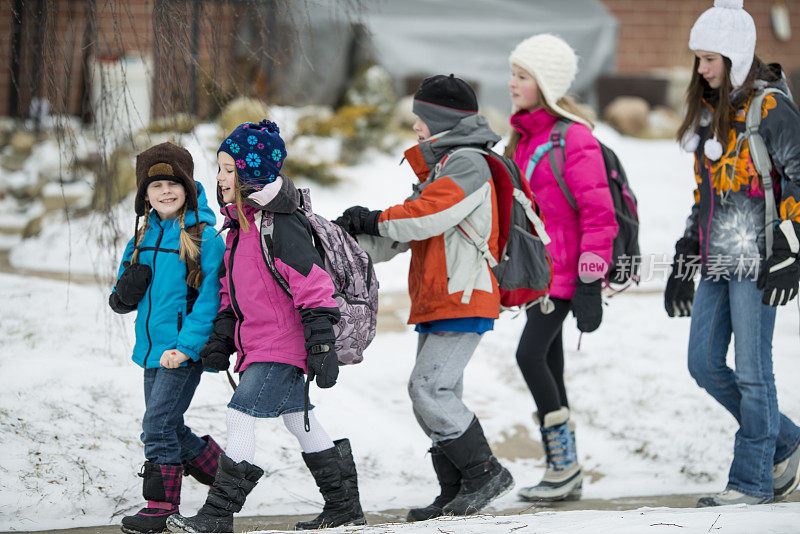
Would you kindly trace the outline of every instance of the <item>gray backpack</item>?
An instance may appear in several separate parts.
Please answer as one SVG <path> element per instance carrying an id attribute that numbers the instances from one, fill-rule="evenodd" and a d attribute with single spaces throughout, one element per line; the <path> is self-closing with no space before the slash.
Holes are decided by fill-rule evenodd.
<path id="1" fill-rule="evenodd" d="M 764 88 L 755 93 L 747 110 L 745 124 L 745 131 L 739 134 L 735 145 L 737 156 L 744 140 L 748 140 L 751 158 L 764 187 L 766 208 L 765 213 L 765 231 L 766 259 L 772 256 L 773 236 L 773 223 L 779 218 L 776 206 L 771 172 L 773 165 L 765 143 L 759 132 L 762 115 L 762 105 L 766 94 L 777 93 L 787 96 L 783 91 L 775 88 Z"/>
<path id="2" fill-rule="evenodd" d="M 324 262 L 324 266 L 332 280 L 336 291 L 334 295 L 341 314 L 339 322 L 333 326 L 336 338 L 335 348 L 340 364 L 354 364 L 363 361 L 363 353 L 376 334 L 378 303 L 378 283 L 371 258 L 350 235 L 337 225 L 312 212 L 309 189 L 299 189 L 303 202 L 299 209 L 309 221 L 313 230 L 314 244 Z M 274 278 L 288 295 L 291 296 L 289 285 L 274 266 L 274 259 L 266 248 L 262 247 L 266 264 Z M 270 212 L 261 212 L 262 216 L 259 225 L 263 245 L 265 234 L 271 237 L 273 226 L 273 218 Z"/>

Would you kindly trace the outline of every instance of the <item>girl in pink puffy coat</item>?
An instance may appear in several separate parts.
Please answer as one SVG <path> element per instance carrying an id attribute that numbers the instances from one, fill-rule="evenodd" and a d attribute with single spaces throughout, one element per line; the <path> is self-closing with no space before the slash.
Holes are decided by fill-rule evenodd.
<path id="1" fill-rule="evenodd" d="M 540 427 L 547 460 L 547 471 L 539 485 L 524 488 L 518 493 L 521 499 L 535 501 L 578 499 L 581 493 L 582 475 L 576 452 L 574 431 L 569 419 L 569 411 L 563 376 L 562 324 L 571 309 L 581 332 L 592 332 L 599 327 L 602 317 L 601 285 L 603 269 L 579 273 L 579 262 L 590 260 L 593 265 L 606 266 L 610 264 L 613 242 L 618 228 L 599 143 L 591 133 L 592 123 L 582 115 L 577 105 L 565 95 L 577 71 L 577 57 L 569 45 L 557 36 L 542 34 L 523 40 L 510 54 L 511 74 L 509 85 L 514 112 L 510 120 L 513 130 L 506 152 L 530 178 L 530 186 L 543 213 L 552 242 L 547 247 L 553 259 L 554 275 L 550 296 L 554 309 L 547 314 L 538 305 L 527 309 L 528 319 L 518 346 L 517 361 L 538 409 L 534 417 Z M 571 206 L 551 170 L 548 156 L 537 158 L 536 149 L 551 141 L 551 133 L 558 119 L 571 121 L 564 137 L 563 181 L 576 201 L 577 210 Z"/>

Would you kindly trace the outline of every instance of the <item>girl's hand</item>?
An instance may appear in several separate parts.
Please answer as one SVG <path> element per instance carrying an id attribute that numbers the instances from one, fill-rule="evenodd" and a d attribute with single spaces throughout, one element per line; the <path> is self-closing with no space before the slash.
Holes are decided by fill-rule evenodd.
<path id="1" fill-rule="evenodd" d="M 180 364 L 188 360 L 189 356 L 180 351 L 176 349 L 170 349 L 163 352 L 160 361 L 160 365 L 165 368 L 171 369 L 178 368 Z"/>

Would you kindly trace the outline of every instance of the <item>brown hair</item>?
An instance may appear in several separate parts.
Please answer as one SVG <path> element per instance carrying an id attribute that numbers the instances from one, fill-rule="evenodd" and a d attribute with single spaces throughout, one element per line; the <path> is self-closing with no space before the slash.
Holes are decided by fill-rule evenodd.
<path id="1" fill-rule="evenodd" d="M 756 89 L 754 82 L 761 73 L 766 74 L 765 64 L 755 55 L 750 70 L 734 100 L 730 100 L 733 89 L 730 79 L 731 63 L 729 58 L 722 56 L 724 64 L 724 74 L 720 87 L 716 89 L 711 89 L 707 82 L 698 72 L 699 58 L 695 57 L 692 77 L 686 93 L 686 114 L 676 134 L 676 139 L 680 142 L 686 133 L 697 128 L 702 113 L 704 97 L 710 96 L 716 100 L 709 103 L 713 108 L 709 135 L 723 143 L 728 140 L 733 111 L 751 98 Z"/>
<path id="2" fill-rule="evenodd" d="M 586 114 L 576 100 L 568 96 L 564 96 L 557 101 L 557 105 L 564 110 L 583 119 L 588 124 L 590 128 L 594 128 L 594 123 Z M 510 138 L 503 155 L 507 157 L 513 158 L 521 138 L 521 134 L 516 129 L 512 128 Z M 545 109 L 549 114 L 559 117 L 562 115 L 547 103 L 541 91 L 542 90 L 538 90 L 540 107 Z"/>

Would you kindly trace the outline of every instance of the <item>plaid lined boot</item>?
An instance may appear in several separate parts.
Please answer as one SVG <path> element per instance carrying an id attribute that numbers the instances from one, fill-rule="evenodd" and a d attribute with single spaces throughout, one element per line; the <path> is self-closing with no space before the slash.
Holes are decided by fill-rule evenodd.
<path id="1" fill-rule="evenodd" d="M 167 530 L 166 523 L 168 517 L 178 512 L 182 477 L 182 465 L 175 465 L 157 464 L 146 460 L 139 474 L 143 479 L 143 496 L 148 501 L 146 507 L 138 511 L 135 515 L 127 516 L 122 519 L 121 530 L 128 534 L 151 534 L 164 532 Z"/>
<path id="2" fill-rule="evenodd" d="M 197 456 L 189 461 L 184 463 L 183 467 L 185 476 L 191 476 L 201 483 L 210 486 L 213 484 L 216 474 L 218 466 L 218 459 L 223 450 L 208 434 L 201 438 L 207 443 Z"/>

